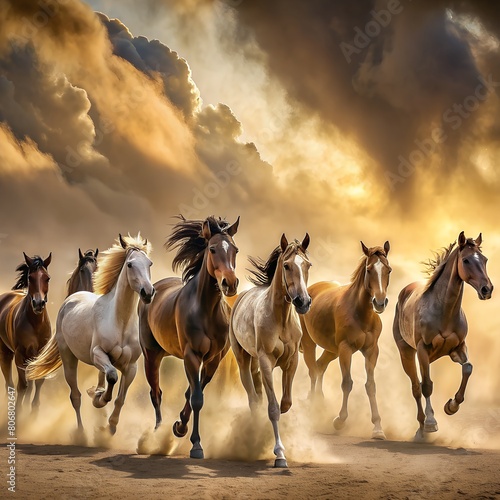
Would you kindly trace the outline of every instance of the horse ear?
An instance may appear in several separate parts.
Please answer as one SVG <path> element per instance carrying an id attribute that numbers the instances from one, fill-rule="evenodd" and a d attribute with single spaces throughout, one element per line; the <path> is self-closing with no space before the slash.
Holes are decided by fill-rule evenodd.
<path id="1" fill-rule="evenodd" d="M 95 251 L 94 258 L 98 259 L 97 258 L 99 251 L 97 247 Z"/>
<path id="2" fill-rule="evenodd" d="M 235 235 L 238 229 L 240 218 L 240 216 L 238 216 L 237 220 L 231 225 L 226 229 L 227 234 L 232 237 Z"/>
<path id="3" fill-rule="evenodd" d="M 119 235 L 119 240 L 120 244 L 124 250 L 125 249 L 127 248 L 127 244 L 126 243 L 123 239 L 122 235 L 120 233 Z"/>
<path id="4" fill-rule="evenodd" d="M 479 233 L 479 234 L 476 240 L 475 241 L 476 245 L 479 247 L 481 245 L 482 241 L 482 233 Z"/>
<path id="5" fill-rule="evenodd" d="M 44 267 L 47 269 L 51 262 L 52 257 L 52 253 L 49 253 L 48 257 L 44 260 Z"/>
<path id="6" fill-rule="evenodd" d="M 369 256 L 369 250 L 367 246 L 366 248 L 366 245 L 361 241 L 360 241 L 363 252 L 368 258 Z"/>
<path id="7" fill-rule="evenodd" d="M 147 238 L 146 238 L 143 243 L 146 247 L 148 245 L 148 241 Z"/>
<path id="8" fill-rule="evenodd" d="M 211 234 L 210 225 L 207 219 L 203 222 L 202 231 L 202 237 L 207 241 L 209 241 L 211 237 Z"/>
<path id="9" fill-rule="evenodd" d="M 390 250 L 390 245 L 389 241 L 386 241 L 384 244 L 384 250 L 386 254 L 387 256 Z"/>
<path id="10" fill-rule="evenodd" d="M 304 251 L 307 250 L 308 247 L 310 243 L 310 237 L 308 233 L 306 233 L 304 238 L 301 244 L 301 246 Z"/>
<path id="11" fill-rule="evenodd" d="M 285 252 L 285 251 L 288 246 L 288 241 L 285 235 L 285 233 L 283 233 L 281 238 L 280 245 L 283 252 Z"/>
<path id="12" fill-rule="evenodd" d="M 32 259 L 23 252 L 24 257 L 26 264 L 30 267 L 31 267 L 33 263 L 33 259 Z"/>
<path id="13" fill-rule="evenodd" d="M 463 231 L 459 234 L 458 239 L 459 248 L 463 248 L 465 246 L 467 241 L 465 235 L 464 236 L 464 231 Z"/>
<path id="14" fill-rule="evenodd" d="M 78 249 L 79 255 L 79 260 L 81 260 L 85 257 L 84 256 L 82 253 L 80 248 Z"/>

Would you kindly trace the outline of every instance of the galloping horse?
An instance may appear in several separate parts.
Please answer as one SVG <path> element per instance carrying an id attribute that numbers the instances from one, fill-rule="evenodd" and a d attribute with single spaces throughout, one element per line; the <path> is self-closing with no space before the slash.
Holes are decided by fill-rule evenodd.
<path id="1" fill-rule="evenodd" d="M 476 240 L 466 238 L 462 231 L 458 238 L 458 247 L 453 243 L 436 256 L 435 260 L 428 263 L 430 275 L 427 283 L 413 283 L 405 287 L 399 295 L 393 326 L 393 335 L 400 352 L 403 367 L 411 382 L 413 395 L 417 404 L 419 428 L 415 436 L 415 441 L 423 440 L 426 432 L 434 432 L 438 430 L 430 399 L 433 388 L 433 383 L 430 377 L 430 363 L 446 355 L 462 366 L 462 381 L 454 399 L 450 399 L 445 405 L 444 410 L 449 415 L 456 413 L 464 399 L 465 390 L 473 365 L 469 362 L 465 340 L 468 330 L 466 318 L 461 306 L 464 287 L 464 282 L 470 284 L 477 292 L 479 299 L 486 300 L 491 298 L 493 286 L 486 272 L 486 259 L 480 248 L 482 238 L 481 233 Z M 416 368 L 415 353 L 419 361 L 422 383 L 420 384 Z M 422 393 L 426 399 L 425 414 L 422 407 L 421 399 Z"/>
<path id="2" fill-rule="evenodd" d="M 311 396 L 318 392 L 322 397 L 323 377 L 329 363 L 338 357 L 342 375 L 343 403 L 339 414 L 334 421 L 334 426 L 337 430 L 343 427 L 348 415 L 347 407 L 349 395 L 353 384 L 350 372 L 353 353 L 360 350 L 365 358 L 365 367 L 367 378 L 365 387 L 369 399 L 374 427 L 372 437 L 376 439 L 385 439 L 377 404 L 374 372 L 379 352 L 378 341 L 382 328 L 382 323 L 379 316 L 385 309 L 388 302 L 386 297 L 391 269 L 387 257 L 391 245 L 386 241 L 383 248 L 378 246 L 370 248 L 361 243 L 364 255 L 351 278 L 351 283 L 342 286 L 332 282 L 319 282 L 309 287 L 308 291 L 313 300 L 310 312 L 300 318 L 303 333 L 302 344 L 304 359 L 308 367 L 311 381 Z M 316 345 L 323 348 L 324 352 L 316 362 Z"/>
<path id="3" fill-rule="evenodd" d="M 180 421 L 176 421 L 173 426 L 174 435 L 181 438 L 187 434 L 190 415 L 194 412 L 193 430 L 190 439 L 193 445 L 190 454 L 190 458 L 204 458 L 204 453 L 200 442 L 199 427 L 199 413 L 203 405 L 203 390 L 212 378 L 228 348 L 228 306 L 222 301 L 221 292 L 226 296 L 236 295 L 238 282 L 235 273 L 236 248 L 233 239 L 239 224 L 239 218 L 231 226 L 224 220 L 209 217 L 204 220 L 186 220 L 181 216 L 166 244 L 166 248 L 178 250 L 173 262 L 173 269 L 182 268 L 183 278 L 166 278 L 154 284 L 157 293 L 155 299 L 149 306 L 141 304 L 139 308 L 140 326 L 140 340 L 144 355 L 146 376 L 151 388 L 151 399 L 156 415 L 156 429 L 161 423 L 161 390 L 159 386 L 159 369 L 163 357 L 172 355 L 183 360 L 189 386 L 185 394 L 186 402 L 180 414 Z"/>
<path id="4" fill-rule="evenodd" d="M 310 309 L 311 299 L 307 292 L 307 282 L 309 269 L 311 265 L 306 253 L 310 241 L 308 233 L 301 243 L 296 240 L 289 244 L 283 233 L 280 244 L 271 254 L 267 262 L 249 258 L 256 270 L 251 271 L 254 277 L 249 279 L 257 286 L 240 294 L 233 307 L 230 324 L 230 342 L 239 366 L 241 381 L 247 393 L 250 407 L 253 412 L 262 397 L 262 381 L 268 398 L 268 414 L 274 430 L 275 442 L 274 452 L 276 456 L 275 467 L 287 467 L 284 447 L 281 441 L 278 424 L 281 413 L 287 412 L 292 404 L 292 383 L 297 368 L 301 332 L 298 314 L 304 314 Z M 280 407 L 276 398 L 273 382 L 273 370 L 278 365 L 282 370 L 283 393 Z"/>
<path id="5" fill-rule="evenodd" d="M 97 263 L 98 249 L 94 250 L 87 250 L 84 255 L 79 248 L 79 261 L 77 266 L 68 280 L 67 285 L 67 297 L 72 294 L 78 291 L 86 291 L 93 292 L 93 284 L 92 277 L 97 268 Z"/>
<path id="6" fill-rule="evenodd" d="M 28 378 L 36 380 L 45 377 L 63 365 L 66 380 L 71 389 L 70 398 L 75 411 L 79 430 L 83 430 L 80 412 L 81 396 L 77 383 L 77 368 L 79 360 L 98 368 L 100 372 L 98 386 L 87 391 L 93 400 L 93 405 L 98 408 L 105 406 L 111 399 L 114 386 L 118 379 L 117 368 L 122 373 L 118 394 L 115 400 L 114 409 L 109 418 L 109 427 L 111 434 L 115 433 L 121 409 L 124 403 L 127 391 L 136 374 L 137 364 L 141 351 L 138 339 L 138 326 L 137 307 L 139 296 L 144 303 L 150 303 L 155 292 L 150 279 L 150 268 L 152 264 L 148 256 L 151 250 L 151 245 L 140 237 L 124 237 L 120 235 L 116 244 L 103 253 L 99 268 L 94 276 L 95 293 L 85 291 L 77 292 L 66 299 L 59 310 L 56 326 L 56 331 L 38 357 L 29 363 L 27 369 Z"/>
<path id="7" fill-rule="evenodd" d="M 11 292 L 0 295 L 0 366 L 6 382 L 6 388 L 13 387 L 12 370 L 12 361 L 14 357 L 18 373 L 18 378 L 16 408 L 20 408 L 24 399 L 29 401 L 33 384 L 26 381 L 25 370 L 27 360 L 37 355 L 39 351 L 49 340 L 51 333 L 50 319 L 46 309 L 50 276 L 47 269 L 51 261 L 51 254 L 44 260 L 38 256 L 31 258 L 24 254 L 25 262 L 19 265 L 15 270 L 20 273 L 18 279 Z M 35 383 L 36 387 L 31 409 L 36 412 L 39 406 L 40 390 L 44 380 Z"/>

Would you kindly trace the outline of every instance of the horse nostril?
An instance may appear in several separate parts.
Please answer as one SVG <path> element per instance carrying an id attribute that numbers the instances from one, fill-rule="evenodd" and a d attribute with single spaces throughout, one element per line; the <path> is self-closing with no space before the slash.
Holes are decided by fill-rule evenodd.
<path id="1" fill-rule="evenodd" d="M 487 286 L 483 286 L 481 289 L 481 293 L 484 295 L 487 295 L 490 291 L 490 290 Z"/>
<path id="2" fill-rule="evenodd" d="M 302 297 L 298 296 L 293 300 L 294 305 L 298 307 L 302 307 L 304 305 L 304 301 Z"/>
<path id="3" fill-rule="evenodd" d="M 228 286 L 228 284 L 226 278 L 223 278 L 221 282 L 222 287 L 227 288 Z"/>
<path id="4" fill-rule="evenodd" d="M 385 308 L 388 304 L 388 298 L 386 298 L 384 302 L 385 306 Z"/>

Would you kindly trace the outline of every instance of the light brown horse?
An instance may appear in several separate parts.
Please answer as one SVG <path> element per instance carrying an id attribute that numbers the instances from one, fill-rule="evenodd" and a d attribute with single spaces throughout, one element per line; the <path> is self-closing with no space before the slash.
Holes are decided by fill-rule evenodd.
<path id="1" fill-rule="evenodd" d="M 310 240 L 307 233 L 302 243 L 296 240 L 289 243 L 283 233 L 280 244 L 271 254 L 267 262 L 256 259 L 249 259 L 256 270 L 250 270 L 254 276 L 251 280 L 257 286 L 240 294 L 232 309 L 230 325 L 230 342 L 240 370 L 240 378 L 247 393 L 250 409 L 254 410 L 262 398 L 262 384 L 264 386 L 268 402 L 268 415 L 273 427 L 275 438 L 275 467 L 287 467 L 284 448 L 279 433 L 279 424 L 280 414 L 288 411 L 292 404 L 292 385 L 298 362 L 301 334 L 298 314 L 305 314 L 311 306 L 311 299 L 307 292 L 307 282 L 309 269 L 311 265 L 306 253 Z M 280 406 L 275 395 L 273 380 L 273 371 L 278 365 L 282 370 L 283 393 Z"/>
<path id="2" fill-rule="evenodd" d="M 430 363 L 444 356 L 450 356 L 451 360 L 462 365 L 462 381 L 454 399 L 450 399 L 445 405 L 444 410 L 449 415 L 456 413 L 464 399 L 467 382 L 472 372 L 472 365 L 469 361 L 465 340 L 468 328 L 466 318 L 461 306 L 464 287 L 464 283 L 470 284 L 477 292 L 479 299 L 486 300 L 491 298 L 493 286 L 486 272 L 486 259 L 481 250 L 482 237 L 481 233 L 476 240 L 466 238 L 462 231 L 458 238 L 458 247 L 454 243 L 437 255 L 435 261 L 429 261 L 429 270 L 432 274 L 426 283 L 413 283 L 405 287 L 400 293 L 396 307 L 393 329 L 394 338 L 399 349 L 403 367 L 411 382 L 413 395 L 417 404 L 417 419 L 420 424 L 414 439 L 418 441 L 423 440 L 426 432 L 436 432 L 438 428 L 430 398 L 433 390 L 433 383 L 430 377 Z M 416 369 L 415 354 L 419 362 L 422 382 L 421 384 Z M 422 393 L 426 399 L 425 413 L 421 401 Z"/>
<path id="3" fill-rule="evenodd" d="M 47 269 L 51 261 L 51 254 L 44 260 L 38 256 L 31 258 L 24 254 L 25 262 L 19 265 L 16 269 L 19 274 L 18 279 L 11 292 L 0 295 L 0 366 L 6 382 L 6 388 L 13 387 L 12 370 L 12 360 L 14 359 L 18 374 L 17 394 L 16 407 L 20 408 L 23 400 L 29 401 L 33 385 L 31 381 L 27 382 L 25 372 L 27 361 L 36 356 L 48 341 L 51 335 L 51 324 L 46 308 L 50 278 Z M 40 390 L 44 380 L 35 382 L 35 393 L 32 403 L 32 411 L 37 412 L 39 405 Z"/>
<path id="4" fill-rule="evenodd" d="M 322 387 L 324 374 L 330 362 L 338 357 L 342 374 L 343 403 L 339 414 L 334 421 L 335 429 L 343 428 L 348 415 L 348 398 L 353 386 L 351 375 L 351 359 L 354 352 L 360 350 L 364 356 L 367 379 L 365 387 L 369 399 L 374 427 L 372 437 L 376 439 L 385 439 L 377 404 L 374 374 L 379 352 L 378 341 L 382 328 L 382 324 L 379 315 L 384 311 L 388 301 L 386 296 L 391 269 L 387 257 L 391 245 L 386 241 L 383 247 L 368 248 L 361 242 L 364 255 L 352 276 L 351 283 L 343 286 L 330 282 L 320 282 L 310 286 L 308 290 L 313 300 L 310 312 L 300 318 L 303 332 L 302 343 L 305 362 L 308 367 L 311 381 L 311 398 L 316 393 L 322 395 Z M 316 345 L 324 349 L 323 354 L 316 360 Z"/>
<path id="5" fill-rule="evenodd" d="M 79 260 L 77 266 L 68 280 L 67 285 L 67 297 L 72 294 L 78 291 L 87 291 L 92 292 L 94 291 L 93 284 L 93 275 L 97 268 L 98 249 L 94 250 L 87 250 L 84 255 L 79 248 Z"/>
<path id="6" fill-rule="evenodd" d="M 204 458 L 204 453 L 200 442 L 199 427 L 199 414 L 203 404 L 203 390 L 213 377 L 221 360 L 228 350 L 228 325 L 229 307 L 222 300 L 221 293 L 230 297 L 236 294 L 238 282 L 235 272 L 235 264 L 237 248 L 233 240 L 239 226 L 239 218 L 231 226 L 224 220 L 208 217 L 205 221 L 180 219 L 166 243 L 166 249 L 175 248 L 179 249 L 173 261 L 173 269 L 182 268 L 183 278 L 167 278 L 155 283 L 156 297 L 150 305 L 141 304 L 139 308 L 140 341 L 145 358 L 145 371 L 151 390 L 151 399 L 156 415 L 156 429 L 161 423 L 161 390 L 159 386 L 159 370 L 163 357 L 172 355 L 183 360 L 189 386 L 185 394 L 186 402 L 179 419 L 173 424 L 173 432 L 178 438 L 187 435 L 189 416 L 194 413 L 193 431 L 190 439 L 193 445 L 190 454 L 190 458 Z"/>

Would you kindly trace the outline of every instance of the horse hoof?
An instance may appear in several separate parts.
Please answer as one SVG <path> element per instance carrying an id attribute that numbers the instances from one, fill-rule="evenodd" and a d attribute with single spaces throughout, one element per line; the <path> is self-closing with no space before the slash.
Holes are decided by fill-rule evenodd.
<path id="1" fill-rule="evenodd" d="M 416 443 L 425 443 L 426 441 L 426 437 L 425 437 L 423 429 L 419 428 L 416 433 L 413 440 Z"/>
<path id="2" fill-rule="evenodd" d="M 187 434 L 188 428 L 187 424 L 183 426 L 181 422 L 180 421 L 176 421 L 173 425 L 173 432 L 176 437 L 181 438 L 183 437 Z"/>
<path id="3" fill-rule="evenodd" d="M 453 415 L 458 411 L 459 407 L 459 405 L 454 406 L 453 403 L 452 399 L 450 399 L 444 406 L 444 410 L 447 415 Z"/>
<path id="4" fill-rule="evenodd" d="M 345 420 L 343 420 L 339 417 L 336 417 L 333 422 L 333 425 L 336 430 L 341 430 L 345 425 Z"/>
<path id="5" fill-rule="evenodd" d="M 190 452 L 190 458 L 197 459 L 204 459 L 204 453 L 202 448 L 198 448 L 196 449 L 192 448 Z"/>
<path id="6" fill-rule="evenodd" d="M 285 458 L 277 458 L 275 461 L 274 468 L 288 468 L 288 466 L 287 462 Z"/>
<path id="7" fill-rule="evenodd" d="M 432 423 L 424 423 L 424 432 L 428 433 L 437 432 L 438 430 L 438 426 L 436 422 Z"/>
<path id="8" fill-rule="evenodd" d="M 372 439 L 381 440 L 386 440 L 386 436 L 383 430 L 377 430 L 372 432 Z"/>

